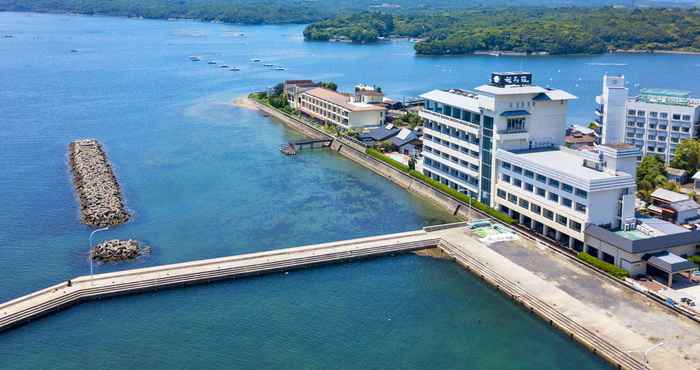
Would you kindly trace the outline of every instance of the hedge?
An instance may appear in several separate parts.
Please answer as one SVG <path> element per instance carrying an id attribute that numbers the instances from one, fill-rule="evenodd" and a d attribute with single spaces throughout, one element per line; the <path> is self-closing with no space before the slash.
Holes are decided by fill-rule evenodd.
<path id="1" fill-rule="evenodd" d="M 442 191 L 454 198 L 465 203 L 469 204 L 473 207 L 507 224 L 514 224 L 517 222 L 507 215 L 490 207 L 489 206 L 471 198 L 471 197 L 433 179 L 415 170 L 410 170 L 409 167 L 386 156 L 377 150 L 372 148 L 367 149 L 367 154 L 390 165 L 395 168 L 417 179 L 422 181 L 432 187 Z"/>
<path id="2" fill-rule="evenodd" d="M 579 252 L 577 255 L 578 258 L 606 272 L 616 277 L 621 279 L 629 276 L 628 272 L 612 264 L 603 261 L 587 253 L 583 252 Z"/>
<path id="3" fill-rule="evenodd" d="M 700 265 L 700 255 L 695 255 L 688 257 L 688 260 L 696 264 Z"/>

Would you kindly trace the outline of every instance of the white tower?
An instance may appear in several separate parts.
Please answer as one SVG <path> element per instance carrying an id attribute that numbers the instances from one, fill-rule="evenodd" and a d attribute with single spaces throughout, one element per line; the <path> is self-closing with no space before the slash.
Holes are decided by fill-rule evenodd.
<path id="1" fill-rule="evenodd" d="M 598 122 L 602 123 L 602 144 L 615 144 L 624 143 L 625 138 L 626 110 L 626 103 L 628 96 L 628 90 L 625 86 L 625 82 L 624 75 L 612 76 L 605 74 L 603 78 L 603 87 L 602 94 L 595 99 L 599 105 L 595 113 L 602 119 Z"/>

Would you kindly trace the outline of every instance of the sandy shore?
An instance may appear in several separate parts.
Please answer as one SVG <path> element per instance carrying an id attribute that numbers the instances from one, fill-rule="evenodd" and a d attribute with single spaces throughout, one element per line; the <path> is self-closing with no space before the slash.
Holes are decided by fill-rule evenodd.
<path id="1" fill-rule="evenodd" d="M 233 105 L 239 108 L 249 109 L 254 110 L 258 110 L 256 106 L 252 100 L 247 97 L 243 96 L 234 99 L 232 102 Z"/>

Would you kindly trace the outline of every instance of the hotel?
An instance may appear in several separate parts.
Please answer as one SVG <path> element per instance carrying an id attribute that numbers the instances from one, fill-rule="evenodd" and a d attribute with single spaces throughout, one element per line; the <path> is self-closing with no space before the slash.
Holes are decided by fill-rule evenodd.
<path id="1" fill-rule="evenodd" d="M 662 89 L 642 89 L 637 97 L 629 97 L 624 76 L 604 75 L 603 80 L 603 87 L 602 94 L 596 98 L 597 107 L 595 111 L 597 122 L 602 125 L 602 143 L 625 143 L 636 146 L 643 155 L 657 155 L 668 164 L 674 156 L 677 145 L 684 139 L 698 138 L 700 134 L 698 127 L 700 123 L 700 100 L 690 98 L 688 92 Z"/>
<path id="2" fill-rule="evenodd" d="M 287 99 L 292 99 L 291 105 L 301 112 L 326 124 L 332 124 L 344 130 L 383 126 L 386 116 L 386 108 L 356 100 L 355 96 L 348 94 L 344 94 L 328 89 L 321 87 L 311 87 L 313 88 L 303 89 L 298 94 L 289 94 Z"/>
<path id="3" fill-rule="evenodd" d="M 434 90 L 421 95 L 425 102 L 425 107 L 419 113 L 424 120 L 423 157 L 419 164 L 424 174 L 470 196 L 488 205 L 494 206 L 496 164 L 495 153 L 500 149 L 517 150 L 549 146 L 563 143 L 565 134 L 565 121 L 568 101 L 577 98 L 564 91 L 531 85 L 532 74 L 521 72 L 492 73 L 490 83 L 476 88 L 472 91 L 458 89 L 444 90 Z"/>

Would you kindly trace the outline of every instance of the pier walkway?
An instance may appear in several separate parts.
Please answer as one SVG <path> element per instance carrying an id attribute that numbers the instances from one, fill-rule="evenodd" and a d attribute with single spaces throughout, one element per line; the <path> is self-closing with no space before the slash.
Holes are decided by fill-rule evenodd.
<path id="1" fill-rule="evenodd" d="M 650 369 L 631 349 L 646 348 L 651 344 L 646 338 L 619 325 L 618 319 L 590 309 L 586 303 L 575 299 L 540 277 L 514 264 L 493 251 L 466 232 L 464 223 L 429 227 L 416 231 L 240 255 L 234 256 L 79 277 L 53 286 L 18 298 L 0 305 L 0 332 L 65 307 L 92 299 L 171 287 L 289 270 L 391 254 L 395 254 L 437 247 L 468 270 L 506 295 L 606 360 L 617 368 L 639 370 Z M 656 358 L 678 369 L 686 368 L 678 363 L 676 353 L 658 353 Z M 653 366 L 657 368 L 668 368 L 668 366 Z"/>
<path id="2" fill-rule="evenodd" d="M 220 258 L 109 273 L 78 277 L 70 280 L 70 287 L 67 281 L 13 300 L 0 305 L 0 331 L 4 330 L 81 301 L 90 299 L 157 289 L 173 286 L 207 282 L 222 279 L 227 279 L 299 268 L 395 253 L 407 252 L 436 246 L 439 240 L 436 236 L 421 230 L 411 232 L 292 248 Z"/>

